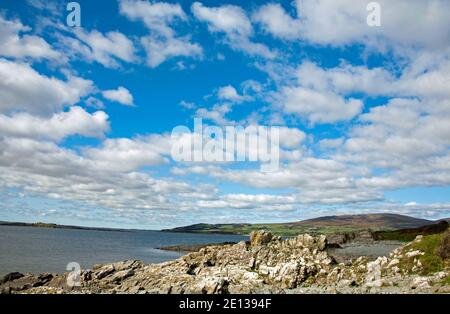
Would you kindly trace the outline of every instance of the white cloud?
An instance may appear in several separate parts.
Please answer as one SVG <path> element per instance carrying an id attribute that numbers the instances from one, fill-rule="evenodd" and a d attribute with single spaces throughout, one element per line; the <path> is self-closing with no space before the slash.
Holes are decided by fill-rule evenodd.
<path id="1" fill-rule="evenodd" d="M 283 110 L 287 113 L 293 113 L 302 118 L 305 118 L 313 124 L 318 123 L 331 123 L 350 120 L 360 113 L 363 107 L 363 103 L 359 100 L 351 98 L 347 100 L 340 96 L 334 93 L 318 91 L 299 86 L 297 87 L 285 87 L 281 92 Z"/>
<path id="2" fill-rule="evenodd" d="M 450 97 L 450 87 L 448 83 L 450 66 L 449 60 L 444 60 L 438 65 L 419 65 L 414 61 L 406 67 L 398 77 L 391 73 L 386 69 L 381 67 L 371 68 L 364 66 L 354 66 L 347 64 L 342 64 L 334 68 L 324 69 L 311 62 L 304 62 L 298 67 L 295 75 L 300 85 L 322 91 L 332 91 L 336 93 L 347 95 L 356 92 L 361 92 L 373 96 L 398 96 L 409 97 L 414 96 L 423 97 L 446 98 Z"/>
<path id="3" fill-rule="evenodd" d="M 132 171 L 144 166 L 149 166 L 161 164 L 167 162 L 166 156 L 170 155 L 171 143 L 170 137 L 159 135 L 150 135 L 150 136 L 131 139 L 126 138 L 110 139 L 105 140 L 100 148 L 85 148 L 84 155 L 95 161 L 98 167 L 109 170 L 120 171 Z"/>
<path id="4" fill-rule="evenodd" d="M 175 31 L 168 25 L 178 20 L 185 21 L 187 18 L 183 10 L 179 4 L 174 4 L 163 2 L 154 2 L 138 0 L 120 0 L 120 13 L 125 16 L 134 21 L 142 20 L 147 27 L 149 29 L 168 38 L 175 36 Z"/>
<path id="5" fill-rule="evenodd" d="M 121 104 L 129 106 L 134 106 L 133 102 L 134 100 L 132 95 L 129 91 L 129 90 L 124 87 L 120 86 L 115 90 L 106 90 L 102 92 L 103 97 L 109 100 L 117 102 Z"/>
<path id="6" fill-rule="evenodd" d="M 395 74 L 382 67 L 369 68 L 365 66 L 355 66 L 345 63 L 332 68 L 322 68 L 315 64 L 307 61 L 303 62 L 296 70 L 285 76 L 285 83 L 281 84 L 280 90 L 276 93 L 273 102 L 275 107 L 281 108 L 286 114 L 294 114 L 313 123 L 330 123 L 349 120 L 358 115 L 362 111 L 363 103 L 360 99 L 351 98 L 357 93 L 372 96 L 397 97 L 417 97 L 421 99 L 426 99 L 429 110 L 442 110 L 443 106 L 438 104 L 446 101 L 450 96 L 449 74 L 450 64 L 449 60 L 443 60 L 438 64 L 422 63 L 420 59 L 418 65 L 415 61 L 407 65 L 400 74 Z"/>
<path id="7" fill-rule="evenodd" d="M 104 109 L 105 107 L 104 103 L 100 100 L 92 96 L 89 96 L 86 100 L 85 102 L 87 106 L 92 108 L 99 109 Z"/>
<path id="8" fill-rule="evenodd" d="M 31 31 L 31 28 L 23 25 L 20 21 L 16 20 L 8 21 L 0 14 L 0 56 L 19 58 L 25 58 L 27 57 L 39 59 L 57 59 L 61 54 L 54 50 L 45 40 L 38 36 L 26 34 L 22 35 L 20 33 L 26 33 Z"/>
<path id="9" fill-rule="evenodd" d="M 178 22 L 187 22 L 187 17 L 180 5 L 163 2 L 159 2 L 153 3 L 148 1 L 136 0 L 120 0 L 120 13 L 133 21 L 142 21 L 146 26 L 150 34 L 142 37 L 140 40 L 147 54 L 147 65 L 153 69 L 169 59 L 179 57 L 201 58 L 203 55 L 203 49 L 199 44 L 191 42 L 189 36 L 179 37 L 171 26 Z"/>
<path id="10" fill-rule="evenodd" d="M 21 137 L 59 141 L 71 135 L 79 135 L 89 137 L 103 137 L 105 132 L 109 130 L 108 116 L 104 112 L 100 111 L 90 114 L 80 107 L 71 107 L 69 111 L 57 113 L 49 118 L 36 117 L 26 113 L 18 113 L 11 116 L 0 115 L 0 134 L 4 136 Z"/>
<path id="11" fill-rule="evenodd" d="M 313 204 L 339 204 L 379 200 L 383 199 L 382 189 L 377 186 L 369 186 L 361 179 L 356 179 L 355 177 L 365 178 L 369 173 L 365 168 L 349 167 L 344 163 L 333 160 L 309 157 L 303 157 L 298 160 L 287 164 L 280 167 L 278 171 L 265 173 L 255 170 L 247 170 L 225 169 L 217 167 L 203 167 L 199 166 L 190 168 L 177 169 L 177 175 L 183 175 L 193 173 L 207 175 L 213 178 L 226 182 L 228 181 L 249 186 L 253 188 L 272 189 L 292 189 L 296 191 L 293 194 L 299 204 Z"/>
<path id="12" fill-rule="evenodd" d="M 260 82 L 253 80 L 249 79 L 251 80 L 247 80 L 241 83 L 241 86 L 245 95 L 248 95 L 254 93 L 261 93 L 263 90 L 263 86 Z"/>
<path id="13" fill-rule="evenodd" d="M 300 38 L 301 34 L 301 24 L 300 20 L 292 18 L 289 14 L 287 14 L 281 5 L 271 3 L 273 4 L 267 4 L 262 6 L 253 14 L 252 18 L 255 22 L 260 23 L 265 31 L 272 34 L 276 37 L 287 39 L 296 39 Z"/>
<path id="14" fill-rule="evenodd" d="M 196 108 L 196 104 L 192 102 L 188 102 L 183 100 L 178 104 L 182 107 L 186 109 L 191 110 Z"/>
<path id="15" fill-rule="evenodd" d="M 223 87 L 219 88 L 218 93 L 217 91 L 218 98 L 222 100 L 226 100 L 239 103 L 243 101 L 247 98 L 238 93 L 236 89 L 233 86 L 229 85 Z"/>
<path id="16" fill-rule="evenodd" d="M 344 145 L 344 150 L 335 157 L 380 168 L 397 169 L 410 167 L 411 172 L 422 162 L 429 165 L 429 171 L 433 172 L 433 164 L 436 165 L 436 157 L 447 155 L 450 142 L 448 138 L 450 121 L 450 111 L 435 111 L 433 107 L 441 104 L 430 101 L 422 101 L 410 99 L 392 99 L 385 105 L 374 107 L 360 118 L 363 123 L 354 127 Z"/>
<path id="17" fill-rule="evenodd" d="M 240 7 L 232 5 L 209 7 L 197 2 L 190 7 L 198 21 L 205 22 L 210 33 L 219 34 L 232 49 L 269 59 L 278 54 L 256 40 L 255 30 L 262 30 L 284 40 L 301 40 L 302 44 L 342 46 L 362 43 L 369 54 L 371 48 L 383 52 L 388 49 L 407 57 L 394 64 L 376 63 L 377 67 L 342 63 L 331 68 L 323 68 L 313 62 L 303 62 L 298 66 L 289 65 L 290 60 L 262 61 L 257 67 L 269 73 L 272 79 L 263 84 L 249 80 L 236 87 L 226 85 L 216 91 L 218 99 L 224 101 L 209 108 L 199 108 L 193 104 L 181 103 L 185 107 L 196 110 L 196 115 L 220 125 L 237 124 L 228 118 L 234 104 L 250 99 L 272 102 L 272 107 L 261 107 L 244 121 L 249 124 L 264 120 L 292 126 L 299 116 L 312 124 L 353 120 L 333 134 L 306 134 L 296 127 L 280 127 L 281 164 L 278 172 L 264 173 L 248 168 L 196 164 L 192 166 L 184 164 L 172 169 L 173 177 L 165 176 L 157 179 L 151 175 L 162 164 L 169 164 L 171 143 L 169 136 L 156 134 L 131 138 L 113 138 L 104 140 L 97 146 L 83 146 L 73 150 L 58 146 L 57 142 L 73 135 L 102 138 L 109 129 L 108 115 L 101 111 L 90 113 L 75 105 L 84 99 L 87 106 L 102 108 L 103 104 L 90 93 L 95 89 L 93 82 L 71 75 L 64 78 L 40 74 L 29 64 L 0 59 L 0 187 L 13 188 L 23 193 L 92 204 L 97 208 L 108 208 L 107 216 L 121 215 L 127 219 L 180 219 L 179 211 L 189 211 L 189 219 L 242 219 L 243 209 L 246 218 L 273 219 L 281 212 L 320 214 L 312 211 L 320 207 L 321 213 L 383 211 L 432 216 L 450 212 L 448 204 L 393 204 L 383 200 L 385 191 L 414 186 L 448 186 L 450 182 L 449 128 L 450 124 L 450 49 L 449 4 L 444 1 L 382 1 L 382 28 L 369 28 L 366 24 L 366 4 L 351 1 L 297 0 L 297 13 L 279 4 L 264 4 L 251 15 Z M 145 49 L 148 67 L 156 67 L 173 58 L 203 58 L 203 49 L 180 27 L 192 22 L 179 4 L 161 2 L 121 0 L 120 13 L 132 21 L 141 21 L 148 31 L 135 41 Z M 118 31 L 106 32 L 78 30 L 62 43 L 89 62 L 98 62 L 107 67 L 119 67 L 122 62 L 139 62 L 134 42 Z M 57 59 L 62 56 L 18 20 L 7 21 L 0 16 L 0 54 L 11 59 Z M 254 189 L 288 190 L 287 195 L 230 193 L 222 195 L 219 187 L 180 181 L 180 175 L 208 177 L 211 182 L 232 182 L 238 189 L 242 184 Z M 125 87 L 102 92 L 102 97 L 127 105 L 133 105 L 133 96 Z M 386 103 L 362 110 L 365 96 L 384 97 Z M 184 60 L 175 60 L 180 69 L 189 66 Z M 265 90 L 274 86 L 278 90 L 268 95 Z M 286 51 L 296 45 L 287 42 Z M 313 148 L 321 148 L 319 158 Z M 252 21 L 262 27 L 253 28 Z"/>
<path id="18" fill-rule="evenodd" d="M 319 144 L 320 148 L 325 150 L 328 149 L 334 149 L 342 146 L 344 140 L 343 138 L 339 138 L 329 139 L 328 138 L 320 140 Z"/>
<path id="19" fill-rule="evenodd" d="M 88 32 L 77 28 L 75 31 L 75 35 L 80 41 L 67 37 L 62 40 L 73 50 L 68 52 L 71 53 L 77 52 L 89 61 L 94 61 L 99 63 L 106 67 L 115 68 L 119 66 L 118 60 L 130 63 L 137 61 L 136 52 L 133 42 L 123 34 L 117 31 L 113 31 L 103 34 L 96 30 Z"/>
<path id="20" fill-rule="evenodd" d="M 227 126 L 234 125 L 237 123 L 234 121 L 230 120 L 224 116 L 232 111 L 230 105 L 226 104 L 216 104 L 218 105 L 214 105 L 211 109 L 205 108 L 198 108 L 195 115 L 198 117 L 209 120 L 221 126 Z"/>
<path id="21" fill-rule="evenodd" d="M 396 1 L 382 0 L 377 1 L 381 7 L 381 27 L 369 27 L 366 20 L 369 13 L 366 9 L 368 2 L 357 2 L 350 0 L 295 0 L 295 6 L 298 17 L 292 18 L 281 6 L 274 4 L 262 6 L 255 14 L 255 21 L 259 22 L 265 30 L 280 38 L 293 40 L 298 39 L 304 39 L 311 42 L 320 44 L 343 45 L 355 43 L 362 43 L 376 49 L 394 48 L 399 53 L 405 48 L 418 47 L 433 50 L 437 50 L 450 45 L 450 22 L 446 14 L 450 9 L 450 3 L 446 1 L 435 0 L 427 1 L 413 0 L 415 1 L 403 0 Z"/>
<path id="22" fill-rule="evenodd" d="M 221 209 L 225 208 L 230 209 L 242 209 L 262 211 L 290 211 L 296 208 L 297 203 L 295 197 L 287 195 L 255 194 L 226 194 L 216 199 L 210 200 L 200 200 L 196 203 L 201 207 L 207 209 Z"/>
<path id="23" fill-rule="evenodd" d="M 85 156 L 78 154 L 74 151 L 62 148 L 50 142 L 38 141 L 32 139 L 0 137 L 0 181 L 3 188 L 12 187 L 20 189 L 28 195 L 36 195 L 45 196 L 50 199 L 60 199 L 74 201 L 80 201 L 87 204 L 108 208 L 110 216 L 116 213 L 114 209 L 126 211 L 128 218 L 132 217 L 136 210 L 173 210 L 176 198 L 179 205 L 188 202 L 187 206 L 192 209 L 192 199 L 189 203 L 191 193 L 200 192 L 214 194 L 213 190 L 205 184 L 201 184 L 196 187 L 179 181 L 168 179 L 155 179 L 147 174 L 133 171 L 131 165 L 127 165 L 128 161 L 136 167 L 145 164 L 150 160 L 135 161 L 136 155 L 133 155 L 133 147 L 140 150 L 139 146 L 130 146 L 126 143 L 122 145 L 108 144 L 103 148 L 107 151 L 114 147 L 118 148 L 109 151 L 113 154 L 118 154 L 115 158 L 105 153 L 98 155 L 92 152 Z"/>
<path id="24" fill-rule="evenodd" d="M 250 55 L 259 56 L 270 59 L 275 58 L 276 53 L 272 51 L 266 46 L 260 43 L 251 42 L 250 38 L 253 34 L 253 28 L 251 23 L 244 10 L 240 7 L 232 5 L 225 5 L 218 7 L 207 7 L 198 2 L 194 2 L 191 7 L 192 12 L 197 19 L 208 24 L 209 31 L 213 33 L 225 33 L 227 42 L 232 49 L 243 51 Z"/>
<path id="25" fill-rule="evenodd" d="M 291 149 L 296 148 L 305 140 L 306 136 L 306 134 L 300 130 L 296 128 L 280 127 L 279 126 L 280 145 L 283 147 Z"/>
<path id="26" fill-rule="evenodd" d="M 226 5 L 219 7 L 206 7 L 202 4 L 198 2 L 194 2 L 191 7 L 191 9 L 196 18 L 200 20 L 208 23 L 208 27 L 211 32 L 224 32 L 228 34 L 235 34 L 247 37 L 251 36 L 253 33 L 253 29 L 251 23 L 243 9 L 237 6 L 230 5 Z"/>
<path id="27" fill-rule="evenodd" d="M 88 95 L 93 89 L 93 82 L 88 80 L 73 76 L 69 76 L 66 82 L 53 77 L 44 76 L 35 71 L 32 67 L 24 63 L 17 63 L 0 58 L 0 112 L 11 112 L 25 110 L 30 113 L 38 115 L 50 115 L 61 110 L 65 106 L 70 106 L 79 102 L 81 97 Z"/>
<path id="28" fill-rule="evenodd" d="M 201 58 L 203 54 L 203 50 L 198 44 L 189 42 L 189 40 L 182 38 L 167 38 L 162 40 L 156 37 L 150 36 L 146 36 L 141 38 L 141 42 L 145 49 L 147 53 L 147 63 L 149 67 L 154 68 L 165 62 L 167 60 L 171 58 L 178 57 L 182 57 Z"/>

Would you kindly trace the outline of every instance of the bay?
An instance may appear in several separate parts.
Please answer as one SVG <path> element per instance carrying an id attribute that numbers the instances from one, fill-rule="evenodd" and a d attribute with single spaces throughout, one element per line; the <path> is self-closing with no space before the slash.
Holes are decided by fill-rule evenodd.
<path id="1" fill-rule="evenodd" d="M 82 269 L 90 269 L 93 265 L 101 263 L 109 263 L 133 259 L 141 260 L 146 263 L 159 263 L 175 259 L 181 256 L 181 253 L 155 249 L 159 247 L 178 245 L 229 242 L 236 242 L 249 239 L 248 237 L 236 235 L 179 233 L 155 231 L 132 230 L 128 231 L 111 231 L 64 229 L 14 226 L 0 226 L 0 275 L 15 271 L 24 273 L 28 272 L 37 273 L 47 272 L 56 273 L 64 273 L 69 263 L 74 262 L 78 263 Z"/>

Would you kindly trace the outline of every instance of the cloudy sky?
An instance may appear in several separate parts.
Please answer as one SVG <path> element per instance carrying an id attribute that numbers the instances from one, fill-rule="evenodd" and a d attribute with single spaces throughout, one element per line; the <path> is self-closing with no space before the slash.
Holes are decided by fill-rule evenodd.
<path id="1" fill-rule="evenodd" d="M 68 27 L 66 1 L 32 0 L 2 0 L 0 4 L 0 220 L 35 222 L 40 221 L 82 225 L 156 229 L 200 222 L 282 222 L 333 214 L 391 212 L 432 219 L 450 216 L 450 20 L 450 2 L 445 0 L 380 0 L 381 27 L 370 27 L 367 23 L 367 0 L 302 0 L 278 2 L 248 1 L 159 2 L 143 0 L 78 1 L 81 7 L 81 27 Z M 251 125 L 280 126 L 281 162 L 278 172 L 261 173 L 258 163 L 179 163 L 171 159 L 171 130 L 178 125 L 193 127 L 193 117 L 200 117 L 209 125 Z"/>

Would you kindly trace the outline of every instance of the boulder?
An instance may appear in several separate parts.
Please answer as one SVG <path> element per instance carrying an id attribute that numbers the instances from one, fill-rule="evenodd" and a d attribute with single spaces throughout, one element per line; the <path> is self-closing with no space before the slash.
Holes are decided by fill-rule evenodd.
<path id="1" fill-rule="evenodd" d="M 264 231 L 266 230 L 262 230 L 260 231 L 255 231 L 251 232 L 250 237 L 250 243 L 252 247 L 254 247 L 268 244 L 274 237 L 272 233 L 268 232 Z"/>
<path id="2" fill-rule="evenodd" d="M 0 280 L 0 284 L 3 284 L 7 282 L 13 281 L 20 278 L 24 277 L 25 276 L 21 273 L 17 272 L 12 272 L 7 274 Z"/>
<path id="3" fill-rule="evenodd" d="M 114 273 L 114 274 L 107 278 L 112 282 L 117 283 L 118 283 L 129 277 L 134 275 L 134 273 L 135 273 L 133 269 L 126 269 Z"/>
<path id="4" fill-rule="evenodd" d="M 93 268 L 96 269 L 95 275 L 96 279 L 100 280 L 107 276 L 111 274 L 115 271 L 114 265 L 106 265 L 97 269 L 98 268 Z"/>

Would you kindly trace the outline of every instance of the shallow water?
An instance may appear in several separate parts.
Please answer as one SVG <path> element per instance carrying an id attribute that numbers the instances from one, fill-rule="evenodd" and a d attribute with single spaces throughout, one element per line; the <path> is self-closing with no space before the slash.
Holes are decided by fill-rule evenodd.
<path id="1" fill-rule="evenodd" d="M 381 256 L 387 256 L 390 252 L 399 247 L 405 244 L 404 242 L 394 241 L 375 241 L 377 242 L 366 243 L 352 242 L 342 245 L 342 248 L 332 249 L 328 250 L 329 254 L 333 255 L 340 262 L 349 259 L 353 259 L 362 256 L 367 256 L 371 258 L 375 258 Z"/>
<path id="2" fill-rule="evenodd" d="M 217 243 L 229 241 L 238 242 L 249 237 L 234 235 L 173 233 L 156 231 L 107 231 L 41 228 L 33 227 L 0 226 L 0 276 L 12 271 L 40 273 L 44 272 L 61 273 L 65 271 L 68 263 L 75 262 L 79 264 L 82 269 L 88 269 L 99 263 L 108 263 L 132 259 L 138 259 L 148 263 L 158 263 L 174 259 L 182 255 L 181 253 L 154 249 L 158 247 L 184 244 Z"/>

